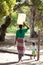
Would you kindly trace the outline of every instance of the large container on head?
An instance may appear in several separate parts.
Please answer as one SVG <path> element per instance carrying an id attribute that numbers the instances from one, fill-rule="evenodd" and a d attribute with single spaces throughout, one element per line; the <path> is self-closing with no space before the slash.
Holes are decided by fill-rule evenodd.
<path id="1" fill-rule="evenodd" d="M 17 24 L 19 25 L 23 25 L 24 21 L 25 23 L 26 18 L 26 14 L 22 13 L 19 13 L 18 15 Z"/>

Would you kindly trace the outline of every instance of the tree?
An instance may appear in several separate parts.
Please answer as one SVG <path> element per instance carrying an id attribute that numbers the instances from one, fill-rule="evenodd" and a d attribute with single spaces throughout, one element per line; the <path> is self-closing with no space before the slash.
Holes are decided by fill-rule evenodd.
<path id="1" fill-rule="evenodd" d="M 16 0 L 0 0 L 0 17 L 5 16 L 10 14 L 8 13 L 12 13 L 13 12 L 13 8 L 15 4 Z"/>
<path id="2" fill-rule="evenodd" d="M 42 2 L 41 0 L 37 1 L 39 0 L 31 0 L 31 1 L 33 5 L 31 10 L 32 14 L 32 19 L 31 30 L 31 37 L 34 37 L 34 23 L 36 19 L 38 20 L 36 17 L 36 15 L 38 16 L 36 13 L 37 13 L 37 10 L 40 9 L 41 11 L 40 7 L 41 8 L 43 3 Z M 40 18 L 39 21 L 40 19 L 41 19 L 39 15 L 39 17 Z M 39 12 L 39 11 L 38 10 L 38 12 Z M 36 35 L 37 37 L 37 34 Z"/>
<path id="3" fill-rule="evenodd" d="M 0 41 L 4 41 L 5 37 L 5 33 L 8 26 L 10 25 L 11 21 L 11 15 L 13 11 L 13 8 L 15 4 L 16 0 L 0 0 L 0 19 L 5 16 L 6 16 L 6 18 L 5 23 L 1 25 L 0 32 Z"/>
<path id="4" fill-rule="evenodd" d="M 38 16 L 36 13 L 38 9 L 41 9 L 39 8 L 43 6 L 40 4 L 43 4 L 41 0 L 30 0 L 30 2 L 27 0 L 19 0 L 21 1 L 17 2 L 16 6 L 14 7 L 14 11 L 17 10 L 23 12 L 24 11 L 20 8 L 23 6 L 28 6 L 29 7 L 30 6 L 31 17 L 30 18 L 30 30 L 31 34 L 30 32 L 31 36 L 29 37 L 37 37 L 37 35 L 35 31 L 34 30 L 34 22 L 35 22 L 37 18 L 36 15 Z M 28 21 L 29 21 L 29 17 L 27 16 Z M 34 36 L 35 33 L 36 36 Z M 18 9 L 19 9 L 20 10 L 18 10 Z"/>

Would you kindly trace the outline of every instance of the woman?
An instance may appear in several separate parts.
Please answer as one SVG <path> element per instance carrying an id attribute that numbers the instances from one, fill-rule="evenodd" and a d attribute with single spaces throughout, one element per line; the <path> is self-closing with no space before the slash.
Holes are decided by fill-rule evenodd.
<path id="1" fill-rule="evenodd" d="M 28 28 L 23 29 L 23 25 L 19 25 L 19 30 L 16 31 L 16 40 L 18 53 L 19 60 L 19 62 L 24 54 L 25 49 L 25 45 L 24 40 L 25 34 L 29 28 L 29 27 L 26 26 L 28 25 L 23 24 Z"/>

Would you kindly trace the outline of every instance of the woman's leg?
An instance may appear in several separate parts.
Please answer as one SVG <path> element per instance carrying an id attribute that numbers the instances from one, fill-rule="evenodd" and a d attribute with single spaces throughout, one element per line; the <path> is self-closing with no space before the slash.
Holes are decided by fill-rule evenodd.
<path id="1" fill-rule="evenodd" d="M 18 62 L 20 61 L 23 55 L 24 54 L 18 54 L 19 61 Z"/>

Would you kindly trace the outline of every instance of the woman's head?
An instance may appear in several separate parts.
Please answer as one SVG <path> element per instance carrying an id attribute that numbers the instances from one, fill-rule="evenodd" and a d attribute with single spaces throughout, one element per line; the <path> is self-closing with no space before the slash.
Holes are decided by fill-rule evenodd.
<path id="1" fill-rule="evenodd" d="M 19 25 L 19 28 L 22 29 L 22 26 L 24 25 Z"/>

